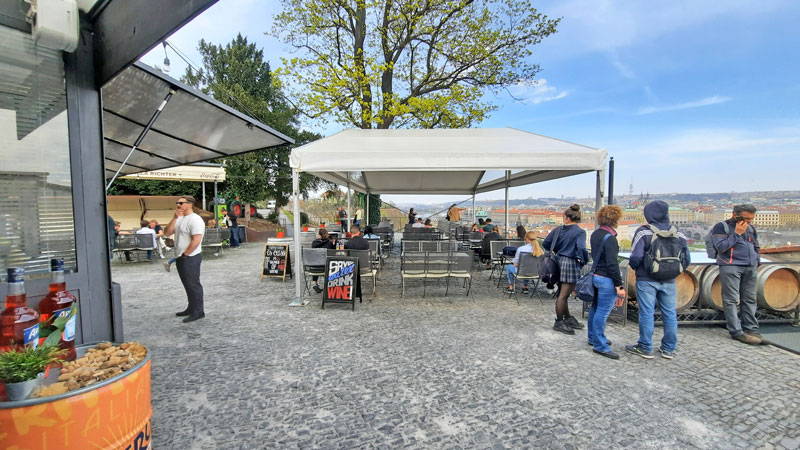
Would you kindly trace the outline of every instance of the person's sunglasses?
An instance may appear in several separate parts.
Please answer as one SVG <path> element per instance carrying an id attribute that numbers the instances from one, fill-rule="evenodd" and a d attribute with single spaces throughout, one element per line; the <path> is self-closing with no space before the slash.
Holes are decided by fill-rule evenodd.
<path id="1" fill-rule="evenodd" d="M 185 202 L 180 201 L 176 202 L 176 205 L 188 204 L 191 202 Z"/>

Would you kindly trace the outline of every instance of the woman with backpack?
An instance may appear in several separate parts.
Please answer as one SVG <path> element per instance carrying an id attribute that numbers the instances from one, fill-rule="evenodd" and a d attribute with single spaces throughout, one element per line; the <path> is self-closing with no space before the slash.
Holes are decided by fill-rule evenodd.
<path id="1" fill-rule="evenodd" d="M 622 280 L 618 260 L 619 247 L 615 229 L 622 214 L 622 209 L 617 205 L 608 205 L 600 209 L 597 215 L 597 224 L 601 226 L 590 236 L 590 243 L 592 251 L 592 258 L 596 263 L 593 279 L 593 283 L 596 292 L 589 311 L 588 320 L 588 343 L 593 346 L 593 352 L 612 359 L 619 359 L 619 355 L 612 350 L 610 344 L 605 335 L 605 328 L 608 317 L 615 304 L 617 296 L 624 296 L 625 292 L 622 286 Z"/>
<path id="2" fill-rule="evenodd" d="M 581 219 L 580 205 L 574 204 L 565 210 L 563 219 L 564 225 L 556 228 L 546 237 L 542 244 L 543 248 L 556 254 L 559 271 L 559 285 L 558 298 L 555 305 L 556 319 L 553 329 L 563 333 L 573 335 L 575 329 L 583 329 L 584 325 L 577 321 L 577 319 L 570 315 L 568 307 L 568 297 L 574 290 L 577 282 L 581 275 L 581 267 L 587 263 L 589 257 L 586 247 L 586 232 L 577 225 Z"/>

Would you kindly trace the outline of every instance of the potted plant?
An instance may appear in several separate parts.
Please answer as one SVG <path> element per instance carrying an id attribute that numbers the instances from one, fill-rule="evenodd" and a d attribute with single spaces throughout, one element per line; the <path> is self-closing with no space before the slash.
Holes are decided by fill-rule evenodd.
<path id="1" fill-rule="evenodd" d="M 284 238 L 284 230 L 280 228 L 278 228 L 277 231 L 277 238 Z"/>
<path id="2" fill-rule="evenodd" d="M 302 231 L 304 232 L 308 232 L 309 230 L 309 223 L 308 225 L 307 223 L 302 225 Z"/>
<path id="3" fill-rule="evenodd" d="M 325 228 L 326 223 L 323 221 L 324 222 L 320 222 L 320 228 Z"/>
<path id="4" fill-rule="evenodd" d="M 35 348 L 27 347 L 13 349 L 0 353 L 0 379 L 3 383 L 8 401 L 21 401 L 29 397 L 40 381 L 40 376 L 48 365 L 61 362 L 60 356 L 64 351 L 53 345 L 43 345 Z"/>

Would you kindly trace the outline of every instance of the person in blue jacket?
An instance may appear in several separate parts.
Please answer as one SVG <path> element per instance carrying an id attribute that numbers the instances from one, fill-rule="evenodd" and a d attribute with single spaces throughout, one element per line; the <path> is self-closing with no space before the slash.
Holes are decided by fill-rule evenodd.
<path id="1" fill-rule="evenodd" d="M 716 262 L 719 267 L 719 274 L 722 290 L 723 307 L 726 319 L 726 326 L 732 338 L 746 344 L 757 345 L 765 342 L 759 332 L 759 326 L 756 316 L 756 270 L 760 261 L 760 249 L 757 232 L 751 224 L 755 217 L 756 209 L 752 204 L 734 205 L 732 217 L 715 225 L 711 230 L 713 244 L 717 252 Z"/>
<path id="2" fill-rule="evenodd" d="M 590 258 L 586 247 L 586 232 L 577 225 L 581 219 L 580 205 L 574 204 L 565 210 L 563 220 L 565 225 L 555 228 L 545 239 L 542 245 L 545 250 L 556 252 L 560 272 L 558 297 L 555 305 L 556 317 L 553 329 L 563 333 L 573 335 L 575 329 L 583 329 L 584 325 L 578 322 L 576 318 L 570 315 L 568 307 L 568 297 L 574 290 L 577 282 L 581 275 L 581 269 Z M 556 231 L 558 231 L 557 241 L 555 237 Z"/>
<path id="3" fill-rule="evenodd" d="M 663 337 L 658 350 L 664 359 L 673 359 L 677 344 L 677 315 L 676 311 L 677 295 L 676 278 L 661 281 L 654 279 L 645 261 L 645 255 L 649 252 L 654 234 L 649 224 L 660 230 L 670 230 L 672 226 L 668 215 L 669 205 L 659 199 L 647 204 L 644 208 L 644 215 L 648 225 L 641 225 L 634 234 L 629 266 L 636 272 L 636 294 L 639 310 L 639 338 L 637 344 L 625 346 L 627 352 L 649 359 L 653 359 L 652 338 L 654 331 L 654 307 L 658 304 L 663 324 Z M 685 236 L 678 232 L 678 239 L 682 246 L 681 265 L 684 270 L 690 265 L 690 256 Z"/>

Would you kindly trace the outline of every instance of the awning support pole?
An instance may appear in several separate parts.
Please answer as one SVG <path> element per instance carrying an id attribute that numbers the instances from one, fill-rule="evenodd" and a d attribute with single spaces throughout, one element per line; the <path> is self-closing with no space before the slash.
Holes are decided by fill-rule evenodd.
<path id="1" fill-rule="evenodd" d="M 350 185 L 351 187 L 350 178 L 351 175 L 349 171 L 347 173 L 347 209 L 346 228 L 345 233 L 349 232 L 351 224 L 351 216 L 352 218 L 351 209 L 351 192 Z"/>
<path id="2" fill-rule="evenodd" d="M 301 237 L 300 226 L 300 204 L 299 181 L 299 175 L 297 169 L 292 168 L 292 190 L 294 233 L 294 254 L 291 259 L 294 266 L 295 296 L 294 300 L 288 306 L 304 306 L 309 303 L 309 300 L 303 298 L 302 284 L 302 253 L 300 237 Z"/>
<path id="3" fill-rule="evenodd" d="M 106 187 L 107 192 L 136 149 L 140 144 L 153 125 L 165 106 L 176 92 L 172 87 L 169 92 L 162 101 L 161 103 L 153 114 L 148 122 L 137 138 L 126 157 Z"/>
<path id="4" fill-rule="evenodd" d="M 203 210 L 206 210 L 207 208 L 206 195 L 206 187 L 205 182 L 202 182 L 202 206 Z"/>
<path id="5" fill-rule="evenodd" d="M 600 209 L 602 208 L 603 204 L 605 174 L 605 170 L 598 170 L 596 177 L 596 193 L 595 216 L 595 222 Z"/>
<path id="6" fill-rule="evenodd" d="M 608 204 L 610 205 L 614 204 L 614 172 L 615 162 L 612 156 L 609 161 L 608 186 Z"/>
<path id="7" fill-rule="evenodd" d="M 369 216 L 370 208 L 370 194 L 368 189 L 366 199 L 366 208 L 365 221 L 366 219 L 365 225 L 369 224 L 369 220 L 370 214 Z"/>
<path id="8" fill-rule="evenodd" d="M 220 228 L 218 217 L 217 218 L 218 210 L 218 189 L 217 182 L 215 179 L 214 184 L 214 216 L 215 218 L 216 228 Z"/>
<path id="9" fill-rule="evenodd" d="M 475 199 L 476 199 L 475 193 L 473 191 L 472 202 L 472 206 L 473 220 L 473 224 L 475 224 L 477 223 Z"/>
<path id="10" fill-rule="evenodd" d="M 508 237 L 509 229 L 509 190 L 510 170 L 505 171 L 505 237 Z"/>

